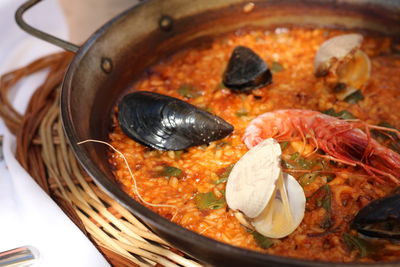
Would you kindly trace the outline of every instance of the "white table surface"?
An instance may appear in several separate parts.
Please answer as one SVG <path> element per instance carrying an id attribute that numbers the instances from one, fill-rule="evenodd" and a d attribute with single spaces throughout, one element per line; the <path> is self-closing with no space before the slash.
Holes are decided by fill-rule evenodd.
<path id="1" fill-rule="evenodd" d="M 15 145 L 15 137 L 8 132 L 2 121 L 0 121 L 0 135 L 4 135 L 3 149 L 4 159 L 0 159 L 0 252 L 21 246 L 28 245 L 36 247 L 40 253 L 40 261 L 34 266 L 69 266 L 109 266 L 109 264 L 84 234 L 72 223 L 52 199 L 47 196 L 18 163 L 14 157 Z M 15 9 L 25 1 L 19 0 L 0 0 L 0 31 L 2 38 L 0 45 L 0 74 L 25 65 L 35 59 L 59 50 L 58 48 L 30 36 L 19 29 L 14 21 Z M 68 31 L 66 22 L 58 2 L 54 0 L 46 0 L 29 12 L 25 18 L 34 25 L 46 31 L 68 39 Z M 19 112 L 24 110 L 31 95 L 36 86 L 42 82 L 47 73 L 39 73 L 25 79 L 17 85 L 11 97 Z"/>

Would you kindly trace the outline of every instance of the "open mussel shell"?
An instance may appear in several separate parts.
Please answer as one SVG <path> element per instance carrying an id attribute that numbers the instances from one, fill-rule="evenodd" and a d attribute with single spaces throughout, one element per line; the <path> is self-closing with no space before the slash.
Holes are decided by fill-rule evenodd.
<path id="1" fill-rule="evenodd" d="M 361 233 L 367 236 L 400 240 L 400 194 L 395 194 L 390 196 L 372 201 L 366 206 L 360 210 L 352 222 L 351 227 Z"/>
<path id="2" fill-rule="evenodd" d="M 121 128 L 126 135 L 138 142 L 144 145 L 161 150 L 182 150 L 193 146 L 205 144 L 225 137 L 233 131 L 233 126 L 228 123 L 221 118 L 196 107 L 179 99 L 156 93 L 144 91 L 138 91 L 125 96 L 119 104 L 118 109 L 118 120 Z"/>
<path id="3" fill-rule="evenodd" d="M 272 82 L 272 75 L 270 70 L 264 60 L 253 51 L 249 48 L 242 46 L 237 46 L 233 51 L 230 58 L 226 69 L 223 76 L 223 84 L 228 88 L 236 91 L 245 92 L 250 92 L 251 90 L 259 88 L 269 84 Z"/>

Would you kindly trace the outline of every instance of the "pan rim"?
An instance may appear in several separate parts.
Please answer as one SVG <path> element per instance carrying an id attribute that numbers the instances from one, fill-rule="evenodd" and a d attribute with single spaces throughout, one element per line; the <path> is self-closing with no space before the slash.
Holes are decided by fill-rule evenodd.
<path id="1" fill-rule="evenodd" d="M 354 263 L 348 263 L 317 261 L 307 260 L 277 255 L 272 255 L 230 245 L 196 233 L 172 222 L 142 205 L 127 194 L 115 183 L 111 182 L 106 176 L 94 163 L 90 158 L 84 147 L 77 144 L 80 141 L 76 132 L 70 108 L 71 93 L 71 89 L 75 73 L 88 51 L 96 44 L 96 40 L 105 34 L 112 25 L 123 19 L 129 14 L 141 8 L 144 4 L 156 2 L 159 0 L 148 0 L 128 9 L 119 15 L 110 20 L 89 37 L 89 38 L 80 48 L 68 68 L 63 81 L 60 100 L 61 118 L 65 134 L 72 148 L 74 153 L 81 164 L 98 186 L 115 200 L 121 204 L 136 216 L 140 218 L 147 226 L 151 225 L 163 232 L 173 232 L 178 239 L 185 239 L 195 246 L 200 246 L 200 250 L 206 250 L 211 247 L 221 252 L 221 255 L 228 256 L 233 253 L 241 257 L 252 259 L 254 263 L 259 263 L 263 262 L 267 263 L 297 266 L 398 266 L 399 262 Z M 191 256 L 203 262 L 204 260 L 182 249 Z M 218 264 L 213 261 L 212 264 Z"/>

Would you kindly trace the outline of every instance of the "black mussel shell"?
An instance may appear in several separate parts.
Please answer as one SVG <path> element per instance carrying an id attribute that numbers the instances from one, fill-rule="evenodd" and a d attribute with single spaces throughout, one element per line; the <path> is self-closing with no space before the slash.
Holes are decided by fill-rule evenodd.
<path id="1" fill-rule="evenodd" d="M 124 133 L 136 141 L 144 145 L 161 150 L 180 150 L 199 145 L 205 144 L 225 137 L 233 131 L 233 126 L 228 123 L 221 118 L 196 107 L 179 99 L 156 93 L 144 91 L 138 91 L 125 96 L 119 104 L 118 109 L 118 118 L 120 126 Z"/>
<path id="2" fill-rule="evenodd" d="M 260 56 L 258 56 L 255 52 L 248 48 L 243 46 L 237 46 L 233 51 L 228 63 L 227 67 L 223 76 L 223 83 L 226 87 L 230 89 L 235 90 L 242 92 L 249 92 L 254 89 L 256 89 L 269 84 L 272 82 L 272 75 L 270 70 L 267 65 Z"/>
<path id="3" fill-rule="evenodd" d="M 358 232 L 368 236 L 375 237 L 393 239 L 400 239 L 400 194 L 395 194 L 390 196 L 372 201 L 366 206 L 360 210 L 356 216 L 351 224 L 352 228 L 357 230 Z"/>

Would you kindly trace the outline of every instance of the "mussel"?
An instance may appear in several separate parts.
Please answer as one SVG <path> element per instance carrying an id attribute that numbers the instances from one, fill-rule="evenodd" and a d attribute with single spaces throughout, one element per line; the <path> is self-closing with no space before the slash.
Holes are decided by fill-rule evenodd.
<path id="1" fill-rule="evenodd" d="M 144 145 L 160 150 L 182 150 L 193 146 L 205 144 L 225 137 L 233 131 L 233 126 L 228 123 L 221 118 L 176 98 L 152 92 L 144 91 L 137 91 L 126 95 L 118 105 L 118 118 L 119 124 L 124 133 L 136 141 Z"/>
<path id="2" fill-rule="evenodd" d="M 367 236 L 382 238 L 395 239 L 400 240 L 400 194 L 397 193 L 383 198 L 372 201 L 368 205 L 361 209 L 355 217 L 351 225 L 352 228 L 363 234 Z"/>
<path id="3" fill-rule="evenodd" d="M 249 48 L 242 46 L 237 46 L 233 51 L 230 58 L 226 69 L 223 76 L 223 84 L 228 88 L 236 91 L 243 92 L 247 93 L 254 89 L 256 89 L 269 84 L 272 82 L 272 75 L 268 65 L 264 62 L 262 58 Z"/>

